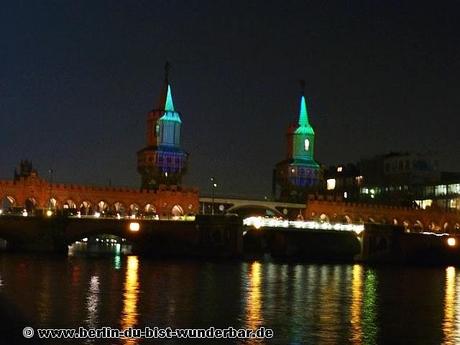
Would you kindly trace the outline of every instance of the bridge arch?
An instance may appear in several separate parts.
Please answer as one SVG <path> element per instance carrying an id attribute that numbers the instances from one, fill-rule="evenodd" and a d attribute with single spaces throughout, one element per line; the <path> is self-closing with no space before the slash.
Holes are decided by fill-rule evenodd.
<path id="1" fill-rule="evenodd" d="M 84 200 L 80 203 L 80 207 L 79 208 L 82 215 L 91 215 L 92 213 L 92 202 L 88 200 Z"/>
<path id="2" fill-rule="evenodd" d="M 132 216 L 137 216 L 139 214 L 139 210 L 140 208 L 139 204 L 135 203 L 133 203 L 129 205 L 129 215 Z"/>
<path id="3" fill-rule="evenodd" d="M 183 216 L 184 215 L 184 211 L 182 207 L 179 205 L 177 204 L 172 207 L 171 212 L 172 216 L 175 217 Z"/>
<path id="4" fill-rule="evenodd" d="M 420 220 L 417 219 L 414 224 L 414 229 L 419 231 L 423 231 L 425 228 L 423 224 Z"/>
<path id="5" fill-rule="evenodd" d="M 157 212 L 156 208 L 153 204 L 149 203 L 148 203 L 143 207 L 144 213 L 145 215 L 150 216 L 155 215 Z"/>
<path id="6" fill-rule="evenodd" d="M 57 209 L 59 206 L 59 204 L 56 198 L 52 197 L 48 199 L 46 203 L 46 207 L 52 209 Z"/>
<path id="7" fill-rule="evenodd" d="M 0 207 L 4 210 L 8 210 L 16 206 L 17 206 L 16 199 L 16 198 L 11 195 L 6 195 L 3 197 L 2 198 Z"/>
<path id="8" fill-rule="evenodd" d="M 126 212 L 126 208 L 124 204 L 121 202 L 118 201 L 113 204 L 113 209 L 115 213 L 120 215 L 121 216 L 125 216 Z"/>
<path id="9" fill-rule="evenodd" d="M 242 205 L 236 205 L 229 208 L 226 212 L 229 213 L 234 213 L 238 214 L 242 216 L 251 216 L 258 215 L 267 216 L 286 217 L 280 211 L 273 207 L 270 207 L 266 205 L 248 204 Z"/>
<path id="10" fill-rule="evenodd" d="M 75 201 L 71 199 L 68 199 L 63 202 L 63 208 L 66 209 L 76 209 L 77 207 Z"/>
<path id="11" fill-rule="evenodd" d="M 102 214 L 106 213 L 110 210 L 109 205 L 105 200 L 100 200 L 96 205 L 96 211 L 102 213 Z"/>
<path id="12" fill-rule="evenodd" d="M 25 208 L 27 211 L 28 212 L 34 212 L 39 206 L 38 201 L 33 197 L 28 197 L 25 201 Z"/>

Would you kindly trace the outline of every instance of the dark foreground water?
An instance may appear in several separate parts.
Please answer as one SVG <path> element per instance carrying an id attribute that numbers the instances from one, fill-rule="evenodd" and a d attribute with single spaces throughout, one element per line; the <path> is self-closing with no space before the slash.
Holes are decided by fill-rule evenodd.
<path id="1" fill-rule="evenodd" d="M 0 254 L 0 292 L 3 329 L 8 328 L 4 323 L 15 322 L 22 328 L 22 321 L 36 327 L 96 327 L 109 326 L 119 328 L 150 326 L 181 328 L 233 327 L 256 328 L 261 326 L 272 328 L 275 334 L 272 340 L 216 341 L 194 343 L 290 344 L 460 344 L 460 270 L 453 267 L 381 267 L 375 268 L 358 265 L 284 264 L 263 262 L 156 261 L 132 256 L 121 256 L 97 258 L 83 257 L 42 257 Z M 107 341 L 112 344 L 143 344 L 147 341 L 125 339 Z M 79 340 L 72 343 L 98 344 L 102 342 L 93 340 Z M 189 343 L 176 340 L 164 342 L 156 340 L 148 343 Z M 52 343 L 61 344 L 71 343 L 60 340 Z M 6 316 L 14 309 L 14 317 Z M 25 343 L 35 344 L 33 338 Z"/>

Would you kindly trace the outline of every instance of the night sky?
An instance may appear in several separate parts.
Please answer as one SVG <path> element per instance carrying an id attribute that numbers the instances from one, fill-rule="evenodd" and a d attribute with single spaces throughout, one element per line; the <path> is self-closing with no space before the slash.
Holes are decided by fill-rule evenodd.
<path id="1" fill-rule="evenodd" d="M 218 194 L 259 196 L 270 195 L 273 164 L 285 158 L 285 133 L 289 123 L 295 120 L 298 112 L 299 79 L 305 79 L 310 121 L 316 130 L 316 160 L 325 165 L 349 162 L 394 150 L 432 152 L 440 156 L 441 168 L 460 171 L 460 115 L 460 33 L 459 6 L 450 1 L 266 1 L 80 1 L 8 1 L 0 9 L 0 177 L 10 179 L 20 159 L 31 159 L 43 177 L 51 167 L 56 181 L 101 185 L 109 184 L 139 187 L 140 179 L 136 170 L 136 153 L 146 142 L 146 115 L 157 99 L 163 79 L 165 60 L 171 61 L 171 83 L 176 109 L 182 113 L 183 128 L 182 145 L 190 154 L 190 165 L 185 184 L 199 187 L 204 195 L 210 191 L 209 176 L 215 176 L 220 184 Z"/>

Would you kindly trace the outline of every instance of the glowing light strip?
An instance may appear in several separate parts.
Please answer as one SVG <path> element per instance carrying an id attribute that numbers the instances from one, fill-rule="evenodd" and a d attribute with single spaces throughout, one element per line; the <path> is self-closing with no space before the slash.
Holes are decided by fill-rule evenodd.
<path id="1" fill-rule="evenodd" d="M 338 224 L 340 223 L 333 224 L 324 222 L 308 221 L 294 221 L 282 220 L 274 218 L 256 217 L 248 217 L 243 220 L 243 224 L 247 226 L 252 226 L 258 229 L 262 227 L 296 228 L 299 229 L 317 229 L 326 230 L 349 231 L 353 231 L 359 234 L 364 230 L 364 224 Z"/>

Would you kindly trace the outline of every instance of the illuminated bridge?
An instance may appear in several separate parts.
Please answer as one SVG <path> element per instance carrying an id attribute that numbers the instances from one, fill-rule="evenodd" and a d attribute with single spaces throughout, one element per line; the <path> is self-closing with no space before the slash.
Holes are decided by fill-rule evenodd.
<path id="1" fill-rule="evenodd" d="M 216 214 L 235 213 L 244 217 L 257 215 L 264 216 L 279 216 L 294 219 L 300 215 L 303 216 L 306 206 L 305 204 L 299 203 L 293 203 L 274 201 L 263 199 L 263 200 L 240 198 L 223 197 L 201 196 L 199 199 L 199 209 L 201 214 Z"/>

